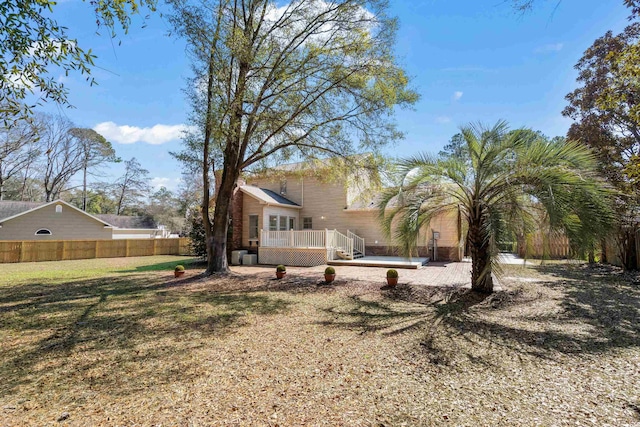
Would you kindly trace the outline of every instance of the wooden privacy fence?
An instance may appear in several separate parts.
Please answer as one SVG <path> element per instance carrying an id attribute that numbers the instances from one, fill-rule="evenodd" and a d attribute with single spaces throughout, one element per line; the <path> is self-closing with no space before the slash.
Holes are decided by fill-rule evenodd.
<path id="1" fill-rule="evenodd" d="M 521 237 L 518 238 L 518 254 L 520 257 L 561 259 L 561 258 L 570 258 L 570 247 L 568 238 L 564 235 L 553 234 L 553 235 L 543 237 L 540 232 L 535 235 L 527 238 Z"/>
<path id="2" fill-rule="evenodd" d="M 610 237 L 606 239 L 606 247 L 607 261 L 608 263 L 616 266 L 623 267 L 624 264 L 620 256 L 619 247 L 615 239 Z M 636 232 L 636 237 L 635 237 L 637 264 L 640 265 L 640 228 Z"/>
<path id="3" fill-rule="evenodd" d="M 51 261 L 83 259 L 164 255 L 191 255 L 190 239 L 186 238 L 166 238 L 164 239 L 135 239 L 101 240 L 60 240 L 26 241 L 0 241 L 0 263 Z"/>

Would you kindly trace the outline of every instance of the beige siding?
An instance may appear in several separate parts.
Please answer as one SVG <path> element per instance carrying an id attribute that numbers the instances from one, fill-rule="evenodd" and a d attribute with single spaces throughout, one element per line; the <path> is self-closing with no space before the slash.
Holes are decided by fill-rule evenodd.
<path id="1" fill-rule="evenodd" d="M 104 227 L 102 223 L 66 205 L 62 205 L 62 212 L 56 213 L 56 204 L 52 204 L 2 223 L 0 230 L 0 240 L 60 240 L 83 239 L 112 239 L 112 229 Z M 49 229 L 53 235 L 34 235 L 38 229 Z"/>
<path id="2" fill-rule="evenodd" d="M 364 211 L 348 211 L 349 218 L 348 225 L 350 230 L 361 237 L 365 239 L 365 245 L 370 246 L 393 246 L 384 235 L 378 220 L 377 211 L 369 210 Z M 417 242 L 419 246 L 427 246 L 432 236 L 431 229 L 440 232 L 440 238 L 438 241 L 438 247 L 458 247 L 457 220 L 457 216 L 453 214 L 451 215 L 441 215 L 434 218 L 429 226 L 425 227 L 425 231 L 420 235 Z"/>
<path id="3" fill-rule="evenodd" d="M 458 247 L 459 243 L 458 237 L 457 214 L 458 213 L 453 212 L 438 216 L 432 219 L 431 223 L 428 229 L 429 231 L 428 236 L 430 240 L 431 236 L 431 229 L 440 233 L 440 237 L 437 242 L 439 247 Z"/>
<path id="4" fill-rule="evenodd" d="M 263 229 L 263 205 L 258 201 L 252 197 L 245 195 L 243 198 L 242 223 L 243 224 L 242 235 L 242 247 L 249 247 L 249 215 L 258 215 L 258 230 Z M 255 247 L 255 243 L 252 245 Z"/>
<path id="5" fill-rule="evenodd" d="M 364 238 L 366 246 L 393 246 L 384 236 L 377 217 L 377 210 L 345 210 L 349 202 L 357 198 L 362 190 L 347 189 L 343 183 L 329 182 L 324 182 L 312 177 L 301 178 L 296 175 L 287 179 L 287 192 L 285 196 L 303 207 L 298 213 L 297 229 L 302 229 L 303 218 L 311 216 L 313 229 L 319 230 L 326 229 L 336 229 L 345 234 L 349 230 Z M 418 240 L 418 246 L 427 246 L 432 236 L 431 229 L 440 232 L 439 247 L 458 248 L 457 214 L 453 213 L 435 217 Z M 245 196 L 243 215 L 243 245 L 248 245 L 248 214 L 260 214 L 259 229 L 268 229 L 266 214 L 261 210 L 262 206 L 254 199 Z M 249 181 L 248 184 L 271 190 L 280 193 L 280 179 L 272 180 L 264 179 Z"/>
<path id="6" fill-rule="evenodd" d="M 385 238 L 379 223 L 376 211 L 348 211 L 347 213 L 349 220 L 349 230 L 361 237 L 365 239 L 365 246 L 390 246 L 389 241 Z"/>

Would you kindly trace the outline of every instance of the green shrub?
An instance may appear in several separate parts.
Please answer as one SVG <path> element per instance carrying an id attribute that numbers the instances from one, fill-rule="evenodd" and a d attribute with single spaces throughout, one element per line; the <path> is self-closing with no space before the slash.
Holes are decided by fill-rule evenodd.
<path id="1" fill-rule="evenodd" d="M 205 259 L 207 255 L 206 238 L 205 229 L 200 208 L 193 208 L 188 213 L 188 231 L 187 235 L 190 239 L 191 243 L 191 250 L 194 255 Z"/>
<path id="2" fill-rule="evenodd" d="M 328 275 L 331 275 L 335 274 L 335 269 L 332 267 L 330 266 L 326 268 L 324 273 Z"/>
<path id="3" fill-rule="evenodd" d="M 286 267 L 283 265 L 279 265 L 276 267 L 276 271 L 281 272 L 286 272 Z"/>
<path id="4" fill-rule="evenodd" d="M 393 269 L 389 269 L 386 274 L 386 277 L 389 278 L 398 278 L 399 276 L 397 270 Z"/>
<path id="5" fill-rule="evenodd" d="M 182 265 L 178 265 L 175 267 L 175 271 L 185 271 L 185 267 Z"/>

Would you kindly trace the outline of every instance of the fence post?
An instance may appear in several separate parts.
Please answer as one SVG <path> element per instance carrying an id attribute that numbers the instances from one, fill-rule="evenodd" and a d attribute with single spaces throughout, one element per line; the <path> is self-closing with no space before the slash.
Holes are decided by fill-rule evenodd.
<path id="1" fill-rule="evenodd" d="M 157 239 L 154 238 L 153 243 L 153 256 L 156 256 L 157 254 Z"/>
<path id="2" fill-rule="evenodd" d="M 68 241 L 64 240 L 62 242 L 62 250 L 61 259 L 64 260 L 66 259 L 67 247 L 67 242 Z"/>
<path id="3" fill-rule="evenodd" d="M 129 247 L 130 240 L 128 239 L 126 239 L 125 252 L 125 257 L 129 257 L 130 248 Z"/>
<path id="4" fill-rule="evenodd" d="M 24 241 L 20 241 L 20 247 L 19 262 L 23 262 L 24 256 Z"/>

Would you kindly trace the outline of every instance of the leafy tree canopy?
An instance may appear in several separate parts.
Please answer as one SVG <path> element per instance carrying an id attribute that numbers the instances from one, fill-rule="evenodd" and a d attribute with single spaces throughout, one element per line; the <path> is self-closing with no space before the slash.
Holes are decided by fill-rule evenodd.
<path id="1" fill-rule="evenodd" d="M 401 162 L 397 179 L 398 185 L 386 192 L 379 206 L 381 223 L 388 236 L 397 242 L 406 256 L 411 256 L 420 236 L 433 218 L 440 215 L 459 215 L 467 225 L 472 261 L 472 289 L 483 292 L 493 292 L 492 274 L 497 268 L 496 260 L 497 244 L 503 235 L 512 232 L 520 234 L 535 230 L 543 220 L 553 229 L 565 231 L 575 245 L 589 247 L 607 229 L 611 217 L 606 186 L 597 178 L 594 156 L 586 146 L 576 142 L 567 142 L 562 138 L 546 139 L 529 130 L 509 131 L 505 122 L 500 122 L 489 129 L 477 124 L 462 128 L 457 146 L 461 154 L 434 157 L 424 154 L 409 158 Z"/>
<path id="2" fill-rule="evenodd" d="M 52 68 L 58 68 L 67 74 L 72 71 L 77 71 L 86 76 L 90 82 L 94 83 L 90 75 L 95 57 L 90 50 L 84 50 L 75 39 L 68 38 L 67 29 L 60 25 L 54 17 L 54 13 L 57 2 L 53 0 L 0 0 L 0 115 L 4 120 L 20 115 L 27 115 L 32 107 L 21 104 L 29 95 L 38 92 L 41 101 L 53 101 L 63 105 L 68 105 L 67 90 L 63 84 L 51 75 Z M 94 10 L 97 27 L 107 27 L 113 37 L 118 24 L 126 33 L 130 25 L 132 14 L 138 13 L 142 7 L 155 8 L 156 0 L 89 0 L 90 5 Z"/>

